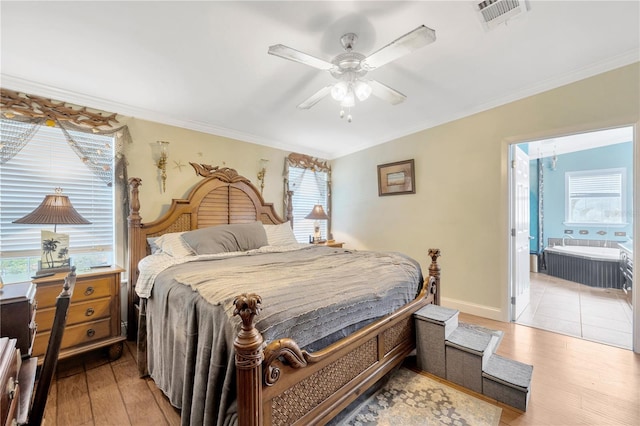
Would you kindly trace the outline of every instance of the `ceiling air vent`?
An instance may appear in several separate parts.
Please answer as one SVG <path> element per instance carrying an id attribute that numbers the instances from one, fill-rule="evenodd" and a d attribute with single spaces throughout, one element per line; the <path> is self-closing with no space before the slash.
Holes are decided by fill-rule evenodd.
<path id="1" fill-rule="evenodd" d="M 490 30 L 502 23 L 516 16 L 527 12 L 528 9 L 525 0 L 486 0 L 479 2 L 475 2 L 477 12 L 485 30 Z"/>

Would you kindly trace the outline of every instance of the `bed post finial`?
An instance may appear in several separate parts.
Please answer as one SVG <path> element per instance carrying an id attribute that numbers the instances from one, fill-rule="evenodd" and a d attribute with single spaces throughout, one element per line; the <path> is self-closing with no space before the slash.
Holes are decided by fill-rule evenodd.
<path id="1" fill-rule="evenodd" d="M 131 189 L 130 194 L 130 212 L 128 219 L 130 223 L 133 220 L 140 220 L 139 209 L 140 211 L 139 190 L 138 188 L 141 184 L 141 179 L 134 177 L 129 179 L 129 185 Z"/>
<path id="2" fill-rule="evenodd" d="M 435 278 L 435 287 L 434 302 L 436 305 L 440 305 L 440 290 L 439 292 L 440 284 L 440 266 L 438 265 L 437 258 L 441 256 L 440 249 L 431 248 L 428 252 L 428 256 L 430 257 L 432 261 L 429 267 L 429 275 Z"/>
<path id="3" fill-rule="evenodd" d="M 243 293 L 234 299 L 234 315 L 240 315 L 242 322 L 242 328 L 234 340 L 235 356 L 235 363 L 237 371 L 237 384 L 238 426 L 257 426 L 262 425 L 262 362 L 264 358 L 263 350 L 264 344 L 263 338 L 255 326 L 254 320 L 261 308 L 261 297 L 254 293 Z"/>

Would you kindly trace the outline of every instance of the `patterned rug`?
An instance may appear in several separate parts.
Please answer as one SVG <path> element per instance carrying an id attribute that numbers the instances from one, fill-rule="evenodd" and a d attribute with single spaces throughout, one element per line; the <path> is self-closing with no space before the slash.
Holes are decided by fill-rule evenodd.
<path id="1" fill-rule="evenodd" d="M 402 367 L 398 369 L 386 384 L 358 407 L 348 416 L 340 421 L 340 425 L 364 426 L 369 425 L 388 426 L 430 425 L 479 426 L 495 426 L 500 424 L 501 408 L 457 390 L 435 380 Z"/>

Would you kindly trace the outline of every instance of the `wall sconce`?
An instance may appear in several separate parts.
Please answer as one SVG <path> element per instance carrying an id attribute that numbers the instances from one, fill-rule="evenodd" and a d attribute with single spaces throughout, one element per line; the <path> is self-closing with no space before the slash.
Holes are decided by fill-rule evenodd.
<path id="1" fill-rule="evenodd" d="M 269 160 L 265 159 L 261 159 L 260 162 L 260 168 L 257 175 L 258 180 L 260 183 L 260 188 L 261 196 L 263 193 L 264 186 L 264 182 L 266 171 L 266 167 Z"/>
<path id="2" fill-rule="evenodd" d="M 159 169 L 161 174 L 162 188 L 162 192 L 166 192 L 166 181 L 167 177 L 166 170 L 168 155 L 168 149 L 169 141 L 157 141 L 159 152 L 159 157 L 156 164 L 157 168 Z"/>

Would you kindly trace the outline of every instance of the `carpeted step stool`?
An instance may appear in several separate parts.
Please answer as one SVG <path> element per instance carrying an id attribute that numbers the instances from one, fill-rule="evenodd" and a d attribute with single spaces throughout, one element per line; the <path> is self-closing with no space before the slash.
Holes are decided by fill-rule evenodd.
<path id="1" fill-rule="evenodd" d="M 483 373 L 483 394 L 500 402 L 507 404 L 523 411 L 526 411 L 530 393 L 533 366 L 509 359 L 493 354 L 489 359 Z"/>
<path id="2" fill-rule="evenodd" d="M 461 323 L 449 336 L 445 342 L 446 358 L 446 379 L 476 392 L 482 393 L 483 387 L 483 369 L 499 344 L 503 336 L 503 332 L 465 323 Z"/>
<path id="3" fill-rule="evenodd" d="M 447 308 L 437 305 L 429 304 L 419 310 L 414 314 L 416 330 L 417 364 L 418 368 L 422 370 L 442 378 L 446 378 L 446 364 L 445 341 L 449 336 L 458 326 L 458 310 Z"/>

